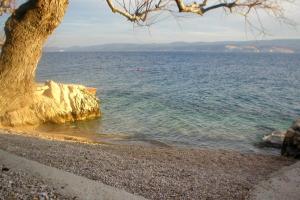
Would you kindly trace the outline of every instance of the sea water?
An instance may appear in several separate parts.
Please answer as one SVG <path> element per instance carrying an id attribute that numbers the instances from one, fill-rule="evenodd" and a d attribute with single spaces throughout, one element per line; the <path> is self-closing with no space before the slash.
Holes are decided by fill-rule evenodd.
<path id="1" fill-rule="evenodd" d="M 275 130 L 285 130 L 289 127 L 293 120 L 300 116 L 300 54 L 226 53 L 180 52 L 58 52 L 44 54 L 39 64 L 37 75 L 38 81 L 52 80 L 67 83 L 77 83 L 98 88 L 98 96 L 101 101 L 102 118 L 90 121 L 66 125 L 72 128 L 100 134 L 107 134 L 118 133 L 127 135 L 136 140 L 153 140 L 176 146 L 201 147 L 231 149 L 246 152 L 269 152 L 274 150 L 257 147 L 263 136 Z"/>

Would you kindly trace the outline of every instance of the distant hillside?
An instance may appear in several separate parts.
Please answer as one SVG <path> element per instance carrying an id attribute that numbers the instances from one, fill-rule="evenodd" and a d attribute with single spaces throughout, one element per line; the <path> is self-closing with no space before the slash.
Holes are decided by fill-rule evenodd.
<path id="1" fill-rule="evenodd" d="M 300 39 L 293 39 L 289 40 L 271 40 L 249 41 L 235 41 L 213 42 L 195 42 L 191 43 L 183 42 L 165 43 L 135 44 L 128 43 L 96 45 L 94 46 L 77 46 L 66 48 L 59 48 L 53 47 L 49 48 L 45 48 L 45 51 L 52 52 L 64 51 L 73 52 L 86 52 L 109 51 L 122 51 L 126 52 L 135 51 L 181 51 L 204 52 L 250 52 L 259 53 L 263 52 L 276 53 L 300 53 Z"/>

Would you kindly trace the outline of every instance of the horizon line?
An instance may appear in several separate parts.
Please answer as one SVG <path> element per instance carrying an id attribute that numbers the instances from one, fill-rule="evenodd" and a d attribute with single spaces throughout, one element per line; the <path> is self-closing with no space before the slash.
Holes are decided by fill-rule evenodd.
<path id="1" fill-rule="evenodd" d="M 135 42 L 137 43 L 131 42 L 124 42 L 106 43 L 102 43 L 91 45 L 82 45 L 64 46 L 51 46 L 45 45 L 44 48 L 65 48 L 84 47 L 102 46 L 107 45 L 146 45 L 156 44 L 160 45 L 169 44 L 183 43 L 187 44 L 200 43 L 216 43 L 235 42 L 253 42 L 272 41 L 281 41 L 296 40 L 300 40 L 300 36 L 299 38 L 284 38 L 270 39 L 244 40 L 229 40 L 211 41 L 181 41 L 163 42 Z"/>

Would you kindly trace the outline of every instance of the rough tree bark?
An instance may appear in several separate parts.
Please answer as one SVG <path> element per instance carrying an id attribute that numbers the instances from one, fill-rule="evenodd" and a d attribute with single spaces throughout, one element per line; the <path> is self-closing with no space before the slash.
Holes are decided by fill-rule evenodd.
<path id="1" fill-rule="evenodd" d="M 6 22 L 5 27 L 6 40 L 2 48 L 0 59 L 0 117 L 6 112 L 10 110 L 18 109 L 27 105 L 30 101 L 35 86 L 34 82 L 36 69 L 37 65 L 42 53 L 43 46 L 48 37 L 61 22 L 68 6 L 68 0 L 29 0 L 18 8 Z"/>

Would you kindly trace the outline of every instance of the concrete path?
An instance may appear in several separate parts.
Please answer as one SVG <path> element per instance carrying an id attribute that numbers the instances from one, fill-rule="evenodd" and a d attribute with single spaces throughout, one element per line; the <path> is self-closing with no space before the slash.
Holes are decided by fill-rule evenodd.
<path id="1" fill-rule="evenodd" d="M 11 169 L 17 169 L 25 172 L 33 176 L 42 178 L 43 179 L 53 186 L 55 186 L 61 194 L 69 196 L 75 196 L 82 200 L 128 200 L 126 199 L 135 200 L 144 200 L 145 198 L 131 194 L 123 190 L 112 187 L 99 182 L 75 175 L 71 173 L 67 172 L 32 161 L 15 155 L 2 150 L 0 150 L 0 165 L 4 165 Z"/>
<path id="2" fill-rule="evenodd" d="M 281 170 L 273 174 L 273 175 L 269 180 L 260 182 L 259 184 L 255 186 L 253 190 L 251 192 L 250 199 L 253 200 L 300 200 L 300 161 L 298 161 L 298 162 L 290 166 L 282 168 Z"/>

